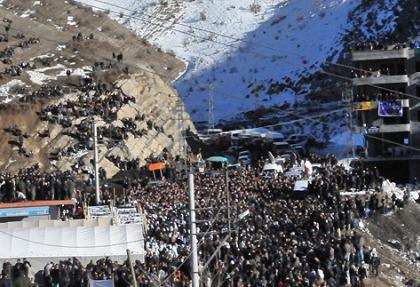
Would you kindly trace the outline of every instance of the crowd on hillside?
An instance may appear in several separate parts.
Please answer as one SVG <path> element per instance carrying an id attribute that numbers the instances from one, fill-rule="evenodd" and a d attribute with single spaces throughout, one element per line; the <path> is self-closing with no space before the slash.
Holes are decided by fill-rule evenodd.
<path id="1" fill-rule="evenodd" d="M 96 83 L 89 78 L 84 78 L 82 85 L 82 92 L 78 94 L 77 99 L 72 99 L 64 100 L 58 103 L 48 105 L 42 111 L 38 113 L 40 120 L 47 121 L 52 124 L 60 125 L 64 128 L 69 128 L 66 134 L 78 140 L 79 146 L 71 146 L 75 151 L 88 148 L 88 141 L 92 134 L 92 126 L 89 120 L 82 121 L 76 125 L 71 124 L 73 121 L 80 118 L 88 118 L 96 116 L 102 119 L 97 123 L 98 129 L 98 140 L 110 147 L 114 146 L 117 142 L 128 138 L 129 134 L 138 137 L 144 136 L 149 130 L 154 129 L 159 133 L 164 131 L 163 127 L 158 126 L 150 120 L 146 120 L 144 115 L 140 114 L 133 117 L 126 117 L 120 118 L 122 125 L 110 124 L 117 119 L 117 115 L 123 105 L 137 102 L 135 98 L 124 94 L 120 89 L 114 89 L 111 93 L 106 84 L 100 82 Z M 138 126 L 142 121 L 145 125 Z"/>
<path id="2" fill-rule="evenodd" d="M 395 196 L 380 191 L 382 180 L 376 169 L 365 169 L 360 165 L 349 169 L 339 165 L 334 157 L 323 158 L 312 156 L 308 159 L 313 163 L 320 163 L 322 167 L 317 173 L 312 175 L 308 195 L 303 198 L 296 198 L 293 189 L 298 176 L 282 176 L 270 178 L 261 176 L 262 161 L 255 167 L 249 166 L 240 170 L 228 171 L 228 185 L 230 206 L 228 219 L 226 180 L 224 173 L 213 173 L 195 174 L 196 203 L 199 234 L 199 257 L 201 266 L 214 254 L 202 276 L 206 286 L 210 286 L 210 281 L 219 286 L 363 286 L 363 281 L 369 276 L 377 276 L 380 270 L 380 259 L 376 250 L 366 245 L 356 228 L 362 228 L 364 219 L 377 214 L 384 214 L 394 209 L 404 207 L 407 198 L 399 199 Z M 116 200 L 117 204 L 140 202 L 147 219 L 145 263 L 136 262 L 134 267 L 138 286 L 190 286 L 189 209 L 185 178 L 165 181 L 154 185 L 142 185 L 139 179 L 125 178 L 124 183 L 124 198 L 120 195 Z M 85 266 L 73 260 L 48 264 L 43 272 L 44 280 L 48 286 L 63 282 L 63 286 L 87 286 L 88 279 L 107 279 L 113 276 L 116 286 L 130 286 L 132 279 L 127 264 L 113 262 L 107 258 Z M 364 195 L 342 197 L 339 191 L 372 190 Z M 284 164 L 286 169 L 300 164 L 300 160 L 293 157 Z M 105 204 L 113 198 L 108 192 L 103 197 Z"/>

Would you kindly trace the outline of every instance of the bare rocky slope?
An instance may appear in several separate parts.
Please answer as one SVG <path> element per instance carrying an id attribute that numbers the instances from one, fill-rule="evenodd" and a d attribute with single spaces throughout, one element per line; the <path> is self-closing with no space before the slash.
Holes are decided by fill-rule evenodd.
<path id="1" fill-rule="evenodd" d="M 411 281 L 420 279 L 420 228 L 418 224 L 418 219 L 420 216 L 420 207 L 418 203 L 412 202 L 403 209 L 394 212 L 385 216 L 377 216 L 370 219 L 366 224 L 366 228 L 362 233 L 367 244 L 372 247 L 376 248 L 381 258 L 382 265 L 381 270 L 381 275 L 377 278 L 372 278 L 367 282 L 366 286 L 404 286 Z"/>
<path id="2" fill-rule="evenodd" d="M 64 170 L 73 169 L 89 169 L 89 161 L 93 158 L 91 120 L 96 120 L 100 137 L 99 154 L 100 164 L 106 171 L 107 176 L 115 175 L 121 165 L 134 160 L 143 165 L 146 158 L 166 152 L 170 158 L 177 156 L 180 150 L 181 117 L 184 129 L 194 131 L 194 127 L 187 112 L 181 112 L 183 105 L 176 92 L 168 83 L 176 78 L 184 69 L 184 64 L 172 56 L 162 52 L 104 15 L 66 1 L 47 0 L 35 1 L 17 0 L 1 2 L 0 13 L 0 40 L 0 163 L 0 167 L 13 171 L 37 163 L 46 169 L 57 167 Z M 83 113 L 84 109 L 92 112 Z"/>

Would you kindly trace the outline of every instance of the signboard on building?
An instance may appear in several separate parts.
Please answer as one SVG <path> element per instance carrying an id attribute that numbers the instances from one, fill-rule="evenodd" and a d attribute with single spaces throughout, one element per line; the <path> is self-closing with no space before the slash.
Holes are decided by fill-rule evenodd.
<path id="1" fill-rule="evenodd" d="M 378 107 L 378 115 L 381 117 L 402 117 L 403 115 L 402 101 L 401 100 L 398 100 L 394 101 L 389 101 L 379 102 Z"/>
<path id="2" fill-rule="evenodd" d="M 356 103 L 356 109 L 357 111 L 370 110 L 374 108 L 374 105 L 372 101 L 363 101 L 365 102 L 360 102 Z"/>
<path id="3" fill-rule="evenodd" d="M 9 217 L 21 217 L 36 216 L 40 216 L 49 215 L 49 207 L 47 206 L 40 206 L 38 207 L 30 207 L 10 208 L 4 208 L 0 209 L 0 218 Z"/>

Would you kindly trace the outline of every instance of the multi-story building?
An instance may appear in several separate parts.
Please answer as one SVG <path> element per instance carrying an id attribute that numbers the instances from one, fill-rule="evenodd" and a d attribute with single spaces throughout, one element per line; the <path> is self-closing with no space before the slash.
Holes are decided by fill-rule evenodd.
<path id="1" fill-rule="evenodd" d="M 365 145 L 365 156 L 363 160 L 367 163 L 377 166 L 386 177 L 398 182 L 414 181 L 416 178 L 420 179 L 420 134 L 420 49 L 403 48 L 395 49 L 377 49 L 371 48 L 367 50 L 352 51 L 352 58 L 355 68 L 353 72 L 353 102 L 357 115 L 359 130 L 364 133 Z"/>

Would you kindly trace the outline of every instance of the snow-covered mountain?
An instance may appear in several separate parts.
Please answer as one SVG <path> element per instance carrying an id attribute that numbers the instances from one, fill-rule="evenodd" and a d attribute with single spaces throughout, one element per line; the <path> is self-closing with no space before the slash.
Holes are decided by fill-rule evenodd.
<path id="1" fill-rule="evenodd" d="M 173 84 L 182 96 L 193 119 L 197 121 L 208 119 L 208 95 L 213 94 L 215 119 L 231 119 L 242 113 L 263 106 L 270 106 L 301 101 L 310 88 L 308 84 L 294 85 L 301 79 L 309 76 L 320 69 L 326 60 L 337 61 L 343 49 L 343 39 L 351 40 L 367 38 L 372 35 L 388 33 L 394 29 L 399 9 L 398 0 L 232 0 L 193 0 L 189 1 L 175 0 L 77 0 L 83 3 L 102 9 L 108 9 L 110 16 L 135 31 L 150 42 L 159 46 L 166 51 L 170 51 L 187 63 L 187 70 Z"/>

